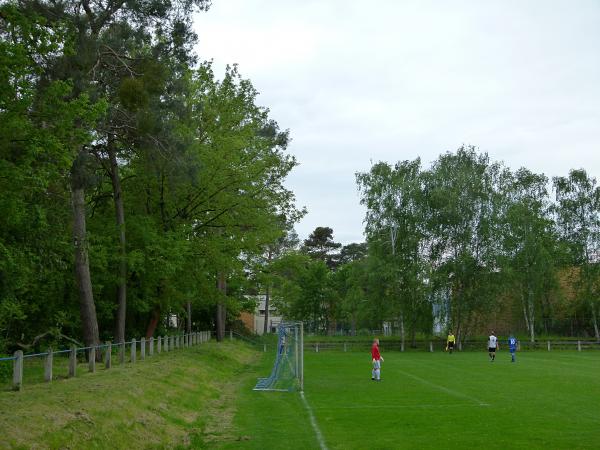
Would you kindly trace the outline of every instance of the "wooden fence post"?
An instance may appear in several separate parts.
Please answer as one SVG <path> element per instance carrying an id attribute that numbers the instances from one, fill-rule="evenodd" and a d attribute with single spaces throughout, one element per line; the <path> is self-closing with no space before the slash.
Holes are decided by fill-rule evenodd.
<path id="1" fill-rule="evenodd" d="M 233 339 L 233 332 L 231 329 L 229 332 L 230 341 L 234 340 Z"/>
<path id="2" fill-rule="evenodd" d="M 53 378 L 53 353 L 52 348 L 48 348 L 44 363 L 44 380 L 47 382 L 51 382 Z"/>
<path id="3" fill-rule="evenodd" d="M 140 358 L 141 360 L 145 360 L 146 352 L 146 341 L 144 337 L 143 336 L 140 340 Z"/>
<path id="4" fill-rule="evenodd" d="M 130 360 L 131 358 L 131 363 L 135 363 L 136 362 L 137 350 L 136 340 L 134 337 L 131 342 L 131 353 Z"/>
<path id="5" fill-rule="evenodd" d="M 263 344 L 263 352 L 266 352 L 267 350 L 267 345 L 265 344 Z"/>
<path id="6" fill-rule="evenodd" d="M 580 353 L 581 351 L 581 342 L 579 339 L 577 343 L 577 348 Z"/>
<path id="7" fill-rule="evenodd" d="M 69 377 L 75 377 L 76 375 L 77 361 L 77 350 L 76 346 L 72 345 L 71 345 L 69 357 Z"/>
<path id="8" fill-rule="evenodd" d="M 157 352 L 159 355 L 162 351 L 162 338 L 160 335 L 157 339 Z"/>
<path id="9" fill-rule="evenodd" d="M 154 354 L 154 337 L 151 337 L 149 341 L 149 356 L 153 356 Z"/>
<path id="10" fill-rule="evenodd" d="M 169 350 L 169 343 L 170 339 L 169 336 L 165 336 L 163 340 L 164 340 L 164 348 L 165 352 L 168 352 Z"/>
<path id="11" fill-rule="evenodd" d="M 435 351 L 433 349 L 433 343 L 431 340 L 429 343 L 429 351 L 431 352 Z"/>
<path id="12" fill-rule="evenodd" d="M 316 343 L 315 349 L 315 353 L 316 351 L 318 354 L 319 350 L 319 343 Z"/>
<path id="13" fill-rule="evenodd" d="M 348 343 L 344 342 L 344 347 L 343 345 L 344 351 L 345 352 L 347 352 L 347 344 Z"/>
<path id="14" fill-rule="evenodd" d="M 89 349 L 88 356 L 88 364 L 89 372 L 93 373 L 95 372 L 96 352 L 96 347 L 94 346 Z"/>
<path id="15" fill-rule="evenodd" d="M 13 361 L 13 390 L 19 391 L 22 389 L 23 375 L 23 350 L 18 350 L 13 353 L 15 358 Z"/>
<path id="16" fill-rule="evenodd" d="M 551 345 L 550 341 L 547 341 L 547 350 L 550 351 L 551 351 Z"/>
<path id="17" fill-rule="evenodd" d="M 105 367 L 106 369 L 110 369 L 112 365 L 111 359 L 112 351 L 112 344 L 110 341 L 106 343 L 105 358 Z"/>

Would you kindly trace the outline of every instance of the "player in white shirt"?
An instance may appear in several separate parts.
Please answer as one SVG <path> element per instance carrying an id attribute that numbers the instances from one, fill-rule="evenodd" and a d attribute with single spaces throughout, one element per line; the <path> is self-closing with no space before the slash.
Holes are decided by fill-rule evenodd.
<path id="1" fill-rule="evenodd" d="M 495 356 L 496 350 L 497 350 L 499 349 L 499 345 L 498 340 L 493 331 L 492 330 L 491 334 L 488 339 L 488 350 L 491 363 L 495 360 Z"/>

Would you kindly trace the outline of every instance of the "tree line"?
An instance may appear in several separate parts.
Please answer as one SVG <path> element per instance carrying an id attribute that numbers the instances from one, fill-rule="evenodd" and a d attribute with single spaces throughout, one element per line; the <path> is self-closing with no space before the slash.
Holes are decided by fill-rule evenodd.
<path id="1" fill-rule="evenodd" d="M 365 228 L 366 242 L 342 247 L 333 242 L 333 229 L 318 227 L 301 249 L 290 252 L 272 264 L 278 305 L 285 314 L 308 321 L 315 331 L 332 332 L 343 328 L 353 333 L 362 328 L 381 330 L 384 321 L 396 323 L 404 340 L 405 334 L 414 342 L 418 333 L 430 335 L 435 327 L 442 332 L 453 329 L 459 340 L 487 328 L 494 317 L 505 315 L 513 332 L 526 333 L 533 342 L 538 332 L 564 334 L 570 330 L 552 325 L 573 317 L 582 317 L 578 332 L 599 338 L 600 276 L 598 261 L 600 240 L 600 190 L 595 179 L 581 168 L 551 179 L 524 168 L 513 171 L 473 147 L 461 147 L 456 151 L 442 154 L 427 168 L 418 159 L 391 164 L 383 162 L 375 163 L 369 171 L 355 174 L 362 204 L 366 207 Z"/>
<path id="2" fill-rule="evenodd" d="M 27 349 L 40 340 L 81 339 L 88 347 L 108 338 L 117 343 L 132 335 L 151 336 L 167 327 L 215 327 L 221 339 L 226 326 L 245 305 L 241 293 L 253 282 L 248 271 L 304 212 L 295 207 L 294 195 L 282 184 L 297 162 L 286 150 L 290 138 L 257 102 L 257 90 L 232 66 L 218 79 L 210 62 L 201 62 L 193 50 L 197 37 L 192 30 L 192 15 L 209 8 L 208 0 L 76 0 L 12 0 L 0 4 L 0 269 L 0 352 L 19 345 Z"/>

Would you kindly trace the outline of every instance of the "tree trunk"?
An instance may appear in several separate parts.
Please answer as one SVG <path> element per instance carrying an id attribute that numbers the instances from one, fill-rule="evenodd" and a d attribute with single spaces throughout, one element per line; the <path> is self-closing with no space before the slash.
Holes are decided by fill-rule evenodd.
<path id="1" fill-rule="evenodd" d="M 405 335 L 404 320 L 403 313 L 400 313 L 399 321 L 400 325 L 401 343 L 401 351 L 403 352 L 405 348 Z"/>
<path id="2" fill-rule="evenodd" d="M 126 309 L 127 267 L 126 240 L 124 210 L 118 165 L 115 150 L 112 144 L 112 139 L 109 139 L 109 145 L 107 146 L 110 162 L 110 174 L 112 183 L 115 208 L 117 230 L 119 234 L 119 272 L 117 292 L 117 308 L 115 324 L 115 341 L 118 343 L 125 341 Z"/>
<path id="3" fill-rule="evenodd" d="M 83 186 L 79 183 L 74 182 L 72 188 L 73 231 L 76 281 L 79 293 L 80 313 L 82 325 L 83 338 L 86 346 L 94 346 L 99 344 L 99 332 L 90 274 L 86 230 L 85 193 Z"/>
<path id="4" fill-rule="evenodd" d="M 531 337 L 532 331 L 529 313 L 529 304 L 528 306 L 529 301 L 528 297 L 521 291 L 522 303 L 523 316 L 524 318 L 527 331 L 527 332 Z M 534 342 L 533 340 L 530 342 Z"/>
<path id="5" fill-rule="evenodd" d="M 598 324 L 596 310 L 595 305 L 591 302 L 592 320 L 593 324 L 595 333 L 595 335 L 597 342 L 600 342 L 600 332 Z"/>
<path id="6" fill-rule="evenodd" d="M 535 315 L 533 297 L 532 293 L 530 293 L 528 304 L 529 319 L 530 333 L 530 340 L 532 343 L 535 342 Z"/>
<path id="7" fill-rule="evenodd" d="M 186 307 L 187 312 L 186 331 L 188 334 L 191 333 L 192 329 L 191 310 L 191 301 L 188 301 Z"/>
<path id="8" fill-rule="evenodd" d="M 217 341 L 221 342 L 224 338 L 225 334 L 226 308 L 223 298 L 220 298 L 217 303 L 216 324 L 216 333 Z M 223 297 L 226 295 L 226 281 L 224 272 L 219 272 L 217 276 L 217 286 Z"/>
<path id="9" fill-rule="evenodd" d="M 267 334 L 270 330 L 269 325 L 268 327 L 269 315 L 270 293 L 270 287 L 267 283 L 265 297 L 265 312 L 264 319 L 263 334 Z"/>
<path id="10" fill-rule="evenodd" d="M 147 327 L 146 335 L 146 339 L 152 338 L 154 334 L 158 325 L 158 324 L 160 317 L 160 308 L 157 306 L 153 309 L 152 314 L 150 320 Z"/>

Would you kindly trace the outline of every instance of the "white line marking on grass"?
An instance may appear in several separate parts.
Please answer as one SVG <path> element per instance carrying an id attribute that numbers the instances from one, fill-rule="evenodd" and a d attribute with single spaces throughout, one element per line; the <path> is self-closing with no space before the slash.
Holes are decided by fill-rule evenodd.
<path id="1" fill-rule="evenodd" d="M 436 408 L 463 407 L 472 408 L 473 406 L 471 403 L 467 404 L 466 403 L 462 404 L 453 403 L 451 404 L 431 404 L 409 405 L 352 405 L 344 406 L 322 407 L 317 407 L 313 409 L 320 410 L 325 411 L 325 410 L 364 409 L 406 409 L 410 408 L 423 409 Z M 486 404 L 481 404 L 477 406 L 489 406 Z"/>
<path id="2" fill-rule="evenodd" d="M 320 446 L 321 450 L 328 450 L 321 432 L 317 424 L 313 411 L 305 397 L 303 392 L 301 390 L 300 395 L 305 407 L 307 410 L 309 415 L 310 421 Z"/>
<path id="3" fill-rule="evenodd" d="M 489 404 L 478 399 L 446 387 L 429 381 L 410 373 L 400 370 L 399 372 L 424 384 L 447 393 L 454 396 L 461 398 L 467 399 L 476 403 L 480 406 L 490 406 Z"/>

